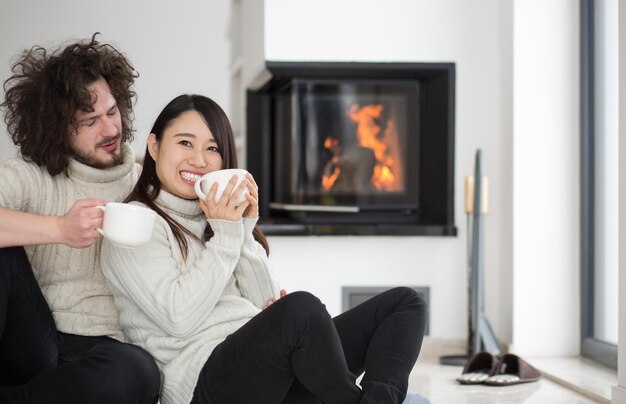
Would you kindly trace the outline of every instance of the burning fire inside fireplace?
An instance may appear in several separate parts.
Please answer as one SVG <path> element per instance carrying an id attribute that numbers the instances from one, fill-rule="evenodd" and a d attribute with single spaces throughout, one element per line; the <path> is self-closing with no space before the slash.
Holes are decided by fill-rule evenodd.
<path id="1" fill-rule="evenodd" d="M 380 104 L 369 104 L 362 107 L 358 104 L 353 104 L 347 112 L 347 116 L 356 124 L 356 138 L 358 142 L 358 148 L 351 150 L 343 150 L 339 140 L 330 136 L 326 138 L 323 146 L 331 152 L 332 157 L 324 168 L 322 179 L 322 186 L 325 191 L 335 190 L 341 184 L 349 183 L 357 190 L 362 187 L 372 190 L 391 192 L 404 190 L 404 169 L 400 151 L 397 129 L 392 117 L 387 119 L 383 129 L 379 123 L 384 111 L 384 106 Z"/>

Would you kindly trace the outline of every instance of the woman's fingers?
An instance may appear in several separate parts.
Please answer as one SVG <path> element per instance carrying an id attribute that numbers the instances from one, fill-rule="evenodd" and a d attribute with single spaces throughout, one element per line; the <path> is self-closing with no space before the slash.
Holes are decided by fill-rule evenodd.
<path id="1" fill-rule="evenodd" d="M 229 199 L 228 203 L 233 206 L 237 204 L 236 203 L 240 198 L 244 191 L 247 185 L 247 181 L 242 181 L 242 182 L 233 192 L 231 188 L 231 190 L 232 194 Z"/>
<path id="2" fill-rule="evenodd" d="M 201 210 L 202 210 L 206 217 L 210 216 L 209 215 L 209 209 L 205 201 L 200 199 L 199 202 Z"/>
<path id="3" fill-rule="evenodd" d="M 218 185 L 217 183 L 213 183 L 210 188 L 206 198 L 204 202 L 205 202 L 206 206 L 210 207 L 215 205 L 215 196 L 217 191 Z"/>
<path id="4" fill-rule="evenodd" d="M 265 303 L 264 308 L 265 309 L 275 302 L 277 299 L 274 297 L 270 299 Z"/>
<path id="5" fill-rule="evenodd" d="M 258 209 L 259 201 L 259 191 L 258 186 L 250 173 L 248 173 L 246 182 L 249 193 L 245 196 L 249 202 L 249 207 L 244 213 L 244 217 L 253 218 L 258 218 L 259 214 L 259 207 Z"/>
<path id="6" fill-rule="evenodd" d="M 278 300 L 283 297 L 287 295 L 287 291 L 285 289 L 281 289 L 280 292 L 280 297 L 273 297 L 266 302 L 263 308 L 265 309 Z"/>
<path id="7" fill-rule="evenodd" d="M 233 175 L 233 176 L 229 181 L 226 186 L 223 192 L 219 201 L 221 204 L 223 200 L 225 203 L 229 203 L 233 196 L 233 190 L 235 187 L 237 180 L 238 179 L 236 175 Z"/>
<path id="8" fill-rule="evenodd" d="M 251 201 L 246 197 L 242 203 L 238 205 L 236 203 L 248 185 L 248 181 L 244 181 L 238 186 L 236 186 L 237 180 L 237 176 L 233 176 L 229 181 L 224 189 L 222 194 L 216 203 L 215 198 L 218 191 L 218 183 L 212 184 L 204 204 L 207 210 L 201 207 L 207 218 L 221 219 L 225 220 L 234 221 L 240 220 L 245 211 L 255 200 Z"/>
<path id="9" fill-rule="evenodd" d="M 250 206 L 250 201 L 249 201 L 246 199 L 239 205 L 234 208 L 236 213 L 238 213 L 239 217 L 241 217 L 249 206 Z"/>
<path id="10" fill-rule="evenodd" d="M 252 175 L 253 174 L 248 173 L 247 175 L 247 179 L 248 181 L 251 185 L 250 191 L 252 192 L 254 189 L 254 193 L 258 194 L 258 190 L 259 188 L 257 184 Z"/>
<path id="11" fill-rule="evenodd" d="M 216 203 L 215 198 L 218 191 L 218 184 L 214 183 L 209 190 L 206 200 L 201 204 L 201 208 L 207 217 L 235 221 L 239 220 L 243 217 L 250 218 L 258 218 L 259 214 L 259 189 L 252 175 L 247 173 L 246 180 L 237 185 L 237 176 L 235 175 L 230 179 Z M 244 194 L 243 202 L 237 205 L 237 201 L 241 199 Z"/>

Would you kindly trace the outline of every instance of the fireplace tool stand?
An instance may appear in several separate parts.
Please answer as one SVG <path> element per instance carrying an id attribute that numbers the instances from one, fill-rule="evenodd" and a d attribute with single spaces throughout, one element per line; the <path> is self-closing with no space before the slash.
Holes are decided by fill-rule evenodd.
<path id="1" fill-rule="evenodd" d="M 483 243 L 483 215 L 487 213 L 488 207 L 487 197 L 488 193 L 488 182 L 487 177 L 483 177 L 482 170 L 482 154 L 479 148 L 476 153 L 474 177 L 465 177 L 465 210 L 467 215 L 468 241 L 468 290 L 469 294 L 468 331 L 468 344 L 467 355 L 449 355 L 440 357 L 440 364 L 463 366 L 469 357 L 481 351 L 485 351 L 495 355 L 501 354 L 497 340 L 487 319 L 484 312 L 484 266 Z"/>

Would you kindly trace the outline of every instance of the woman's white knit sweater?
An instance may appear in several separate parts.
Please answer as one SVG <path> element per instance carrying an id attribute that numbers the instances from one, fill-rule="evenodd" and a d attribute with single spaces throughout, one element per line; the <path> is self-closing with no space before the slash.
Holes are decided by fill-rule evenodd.
<path id="1" fill-rule="evenodd" d="M 129 340 L 141 346 L 153 355 L 161 369 L 163 380 L 161 399 L 162 404 L 186 404 L 190 402 L 201 370 L 215 347 L 259 312 L 267 300 L 280 294 L 278 285 L 271 276 L 265 251 L 251 234 L 257 220 L 245 219 L 238 222 L 219 220 L 208 220 L 215 234 L 207 243 L 201 243 L 188 237 L 188 253 L 186 261 L 171 230 L 163 218 L 158 215 L 151 240 L 147 245 L 133 249 L 120 247 L 106 241 L 103 244 L 101 260 L 103 271 L 112 289 L 124 329 Z M 161 190 L 156 202 L 168 215 L 201 238 L 207 223 L 197 200 L 185 200 Z"/>
<path id="2" fill-rule="evenodd" d="M 110 291 L 100 269 L 99 253 L 101 240 L 89 247 L 80 249 L 61 244 L 50 244 L 24 247 L 36 278 L 52 312 L 58 330 L 67 333 L 92 336 L 107 335 L 121 340 L 125 339 L 119 321 L 119 316 Z M 135 161 L 133 150 L 128 144 L 122 144 L 124 159 L 122 164 L 108 169 L 93 168 L 70 158 L 67 176 L 64 172 L 52 177 L 44 167 L 19 159 L 8 160 L 0 164 L 0 206 L 15 210 L 41 215 L 64 216 L 78 199 L 98 198 L 110 201 L 122 201 L 131 191 L 138 178 L 140 167 Z"/>

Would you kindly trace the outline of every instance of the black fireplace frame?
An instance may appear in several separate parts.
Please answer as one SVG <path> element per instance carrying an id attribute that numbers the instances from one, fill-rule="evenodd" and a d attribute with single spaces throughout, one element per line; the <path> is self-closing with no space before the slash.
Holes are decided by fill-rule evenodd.
<path id="1" fill-rule="evenodd" d="M 265 66 L 272 78 L 257 90 L 247 90 L 246 109 L 246 138 L 247 152 L 246 167 L 255 177 L 260 189 L 260 227 L 267 235 L 401 235 L 456 236 L 457 232 L 454 219 L 455 100 L 455 63 L 384 63 L 332 62 L 275 62 L 267 61 Z M 370 220 L 363 220 L 362 216 L 353 221 L 349 220 L 350 213 L 345 213 L 341 219 L 336 219 L 338 214 L 313 212 L 286 216 L 270 208 L 272 191 L 273 137 L 273 91 L 294 78 L 309 79 L 381 80 L 416 81 L 420 83 L 420 134 L 419 205 L 419 209 L 391 212 L 387 222 L 385 212 L 373 212 Z M 397 215 L 404 215 L 402 220 L 398 220 Z"/>

